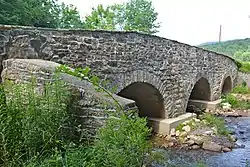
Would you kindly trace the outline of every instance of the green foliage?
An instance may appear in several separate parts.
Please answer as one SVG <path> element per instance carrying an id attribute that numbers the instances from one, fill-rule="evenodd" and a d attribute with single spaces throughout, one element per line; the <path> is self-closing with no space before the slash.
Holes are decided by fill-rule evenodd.
<path id="1" fill-rule="evenodd" d="M 62 28 L 83 28 L 84 25 L 79 13 L 77 9 L 77 8 L 70 4 L 71 5 L 65 5 L 63 2 L 61 5 L 61 13 L 59 27 Z"/>
<path id="2" fill-rule="evenodd" d="M 209 167 L 203 162 L 197 162 L 195 165 L 195 167 Z"/>
<path id="3" fill-rule="evenodd" d="M 241 68 L 240 66 L 239 71 L 247 73 L 250 73 L 250 62 L 241 62 Z"/>
<path id="4" fill-rule="evenodd" d="M 159 23 L 156 22 L 158 14 L 155 10 L 153 6 L 152 7 L 152 2 L 149 0 L 129 0 L 125 5 L 125 6 L 120 15 L 120 21 L 124 21 L 119 24 L 122 25 L 123 25 L 123 29 L 126 30 L 134 30 L 151 34 L 158 32 L 158 28 L 160 27 Z"/>
<path id="5" fill-rule="evenodd" d="M 109 6 L 105 8 L 101 5 L 98 5 L 97 8 L 93 8 L 91 13 L 88 17 L 87 15 L 85 23 L 87 29 L 96 29 L 115 30 L 117 29 L 122 30 L 137 31 L 144 32 L 150 34 L 152 34 L 158 32 L 158 28 L 160 27 L 160 24 L 156 22 L 158 14 L 155 10 L 152 5 L 152 2 L 149 0 L 131 0 L 126 3 L 122 4 L 117 4 Z"/>
<path id="6" fill-rule="evenodd" d="M 64 154 L 57 152 L 48 158 L 41 162 L 36 161 L 29 163 L 28 167 L 33 167 L 37 166 L 42 167 L 48 167 L 52 166 L 63 167 L 80 166 L 97 167 L 101 166 L 106 167 L 114 167 L 112 166 L 121 167 L 135 167 L 140 166 L 143 162 L 145 154 L 150 151 L 151 146 L 147 140 L 150 130 L 146 127 L 147 122 L 145 118 L 133 117 L 129 117 L 125 114 L 119 118 L 110 117 L 107 121 L 106 126 L 100 129 L 98 133 L 97 138 L 93 145 L 88 147 L 84 147 L 70 148 L 66 150 Z M 157 154 L 158 160 L 160 159 L 160 155 Z"/>
<path id="7" fill-rule="evenodd" d="M 71 5 L 67 6 L 63 4 L 59 4 L 56 0 L 15 0 L 17 1 L 11 0 L 2 0 L 0 3 L 1 8 L 0 13 L 0 24 L 16 25 L 29 26 L 41 27 L 58 28 L 78 28 L 82 27 L 82 22 L 79 13 L 76 8 Z"/>
<path id="8" fill-rule="evenodd" d="M 115 12 L 117 8 L 118 10 L 118 6 L 109 6 L 106 8 L 102 7 L 104 6 L 100 4 L 100 5 L 97 6 L 97 8 L 92 8 L 92 10 L 91 14 L 86 17 L 85 26 L 88 29 L 98 29 L 111 30 L 115 30 L 116 28 L 116 22 L 115 22 L 116 17 Z"/>
<path id="9" fill-rule="evenodd" d="M 226 121 L 222 118 L 217 117 L 210 113 L 205 113 L 199 117 L 201 118 L 199 119 L 205 120 L 206 124 L 211 127 L 216 127 L 217 131 L 218 134 L 222 135 L 226 135 L 230 134 L 230 132 L 226 126 L 225 122 Z"/>
<path id="10" fill-rule="evenodd" d="M 245 94 L 250 94 L 250 90 L 246 84 L 247 83 L 242 83 L 244 84 L 239 85 L 234 88 L 233 87 L 232 93 Z"/>
<path id="11" fill-rule="evenodd" d="M 83 80 L 87 80 L 88 82 L 92 83 L 96 90 L 99 91 L 105 92 L 108 96 L 109 97 L 113 99 L 116 104 L 118 108 L 118 110 L 121 110 L 122 108 L 118 101 L 114 98 L 112 93 L 116 92 L 117 88 L 116 86 L 110 87 L 111 83 L 110 82 L 106 80 L 102 80 L 98 77 L 90 74 L 90 68 L 88 67 L 83 68 L 85 69 L 79 68 L 73 69 L 65 65 L 62 65 L 57 67 L 57 71 L 60 72 L 68 74 L 79 78 Z"/>
<path id="12" fill-rule="evenodd" d="M 250 109 L 250 103 L 247 101 L 241 101 L 236 98 L 236 97 L 231 94 L 227 94 L 227 95 L 222 97 L 222 103 L 225 102 L 229 102 L 227 103 L 231 104 L 232 108 L 245 109 Z M 241 92 L 243 92 L 243 94 L 246 93 L 245 90 L 240 90 L 242 89 L 236 91 Z M 248 89 L 247 91 L 249 91 Z"/>
<path id="13" fill-rule="evenodd" d="M 36 156 L 40 157 L 52 153 L 54 148 L 60 147 L 61 128 L 63 124 L 67 119 L 67 106 L 70 94 L 67 88 L 61 81 L 56 81 L 52 83 L 47 83 L 42 92 L 39 93 L 34 82 L 25 84 L 14 84 L 10 82 L 6 82 L 1 89 L 1 101 L 6 103 L 1 104 L 0 117 L 1 122 L 0 123 L 0 165 L 7 166 L 19 166 L 28 160 Z"/>
<path id="14" fill-rule="evenodd" d="M 230 56 L 236 59 L 243 61 L 250 61 L 249 52 L 250 52 L 249 47 L 250 43 L 250 39 L 246 38 L 248 39 L 244 39 L 232 40 L 219 43 L 210 44 L 200 45 L 200 47 L 210 50 L 225 54 Z"/>
<path id="15" fill-rule="evenodd" d="M 109 118 L 105 127 L 100 130 L 97 136 L 97 139 L 93 147 L 93 151 L 90 154 L 92 158 L 87 166 L 92 167 L 98 167 L 100 166 L 111 167 L 115 166 L 120 167 L 133 167 L 141 166 L 143 162 L 145 154 L 149 151 L 150 148 L 149 141 L 146 140 L 151 131 L 147 127 L 147 122 L 145 118 L 140 118 L 137 116 L 133 117 L 129 117 L 124 114 L 119 118 Z"/>

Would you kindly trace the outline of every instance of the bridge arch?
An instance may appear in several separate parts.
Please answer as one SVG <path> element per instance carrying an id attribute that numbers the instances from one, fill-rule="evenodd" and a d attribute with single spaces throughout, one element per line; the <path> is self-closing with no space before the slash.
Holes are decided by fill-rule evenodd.
<path id="1" fill-rule="evenodd" d="M 165 114 L 164 101 L 163 97 L 157 88 L 150 84 L 145 82 L 135 82 L 122 89 L 118 94 L 119 96 L 134 100 L 139 110 L 139 115 L 142 117 L 165 118 Z"/>
<path id="2" fill-rule="evenodd" d="M 130 99 L 134 100 L 139 110 L 139 115 L 143 117 L 165 118 L 167 115 L 165 108 L 166 104 L 166 101 L 168 101 L 168 95 L 166 91 L 166 87 L 164 83 L 155 75 L 149 72 L 140 70 L 136 70 L 131 72 L 125 73 L 121 76 L 122 75 L 118 76 L 120 82 L 118 88 L 117 95 Z"/>
<path id="3" fill-rule="evenodd" d="M 189 99 L 194 100 L 205 100 L 210 101 L 211 99 L 211 90 L 210 85 L 207 79 L 203 77 L 202 77 L 198 79 L 194 85 L 190 94 Z"/>
<path id="4" fill-rule="evenodd" d="M 212 93 L 212 87 L 209 81 L 208 75 L 203 75 L 205 74 L 198 73 L 194 79 L 192 83 L 188 85 L 188 89 L 187 93 L 185 107 L 183 108 L 187 111 L 192 111 L 192 103 L 189 102 L 192 100 L 200 100 L 211 101 Z"/>
<path id="5" fill-rule="evenodd" d="M 232 77 L 228 75 L 225 75 L 222 80 L 221 85 L 221 94 L 224 95 L 228 93 L 232 90 L 233 86 Z"/>

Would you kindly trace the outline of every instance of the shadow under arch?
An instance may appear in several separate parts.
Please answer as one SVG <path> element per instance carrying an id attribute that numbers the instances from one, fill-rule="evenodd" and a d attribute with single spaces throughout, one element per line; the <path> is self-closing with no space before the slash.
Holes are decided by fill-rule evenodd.
<path id="1" fill-rule="evenodd" d="M 199 108 L 203 108 L 203 106 L 199 104 L 200 102 L 198 101 L 211 101 L 211 90 L 210 85 L 207 79 L 203 77 L 201 77 L 195 82 L 194 86 L 190 85 L 191 86 L 189 90 L 189 93 L 191 90 L 191 92 L 188 97 L 188 99 L 186 105 L 186 112 L 196 112 L 194 113 L 200 112 Z M 197 105 L 198 104 L 200 105 Z"/>
<path id="2" fill-rule="evenodd" d="M 192 90 L 190 95 L 189 100 L 203 100 L 210 101 L 211 99 L 211 92 L 210 85 L 208 81 L 208 80 L 203 77 L 201 77 L 195 84 Z"/>
<path id="3" fill-rule="evenodd" d="M 144 82 L 134 82 L 127 86 L 123 89 L 116 95 L 118 95 L 122 97 L 134 100 L 139 110 L 139 115 L 142 117 L 161 118 L 164 118 L 165 116 L 164 98 L 163 97 L 159 90 L 152 85 L 148 83 Z"/>
<path id="4" fill-rule="evenodd" d="M 232 80 L 230 76 L 227 76 L 223 81 L 222 79 L 223 84 L 222 82 L 221 93 L 223 95 L 224 95 L 228 93 L 232 90 L 233 86 Z"/>

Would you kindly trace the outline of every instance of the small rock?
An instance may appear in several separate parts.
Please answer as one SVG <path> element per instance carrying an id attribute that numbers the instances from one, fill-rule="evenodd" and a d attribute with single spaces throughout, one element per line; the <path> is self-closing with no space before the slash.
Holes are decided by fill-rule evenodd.
<path id="1" fill-rule="evenodd" d="M 175 130 L 173 127 L 170 131 L 170 135 L 173 136 L 175 136 L 176 135 Z"/>
<path id="2" fill-rule="evenodd" d="M 178 137 L 180 135 L 180 131 L 178 129 L 175 133 L 176 136 Z"/>
<path id="3" fill-rule="evenodd" d="M 191 127 L 188 125 L 185 126 L 181 129 L 184 130 L 186 132 L 190 132 L 191 131 Z"/>
<path id="4" fill-rule="evenodd" d="M 170 147 L 173 147 L 175 145 L 173 144 L 175 143 L 172 142 L 168 143 L 169 148 Z"/>
<path id="5" fill-rule="evenodd" d="M 210 128 L 215 132 L 217 132 L 217 128 L 215 127 Z"/>
<path id="6" fill-rule="evenodd" d="M 168 142 L 169 141 L 171 140 L 171 136 L 170 135 L 166 135 L 165 138 Z"/>
<path id="7" fill-rule="evenodd" d="M 188 146 L 190 146 L 196 143 L 192 140 L 189 140 L 184 143 L 188 144 Z"/>
<path id="8" fill-rule="evenodd" d="M 168 144 L 166 143 L 165 143 L 161 145 L 161 148 L 163 148 L 167 149 L 168 148 Z"/>
<path id="9" fill-rule="evenodd" d="M 188 135 L 186 131 L 182 132 L 181 132 L 179 136 L 182 137 L 186 137 Z"/>
<path id="10" fill-rule="evenodd" d="M 205 141 L 202 146 L 203 149 L 206 150 L 217 152 L 221 152 L 222 148 L 222 146 L 218 145 L 218 144 L 213 142 Z"/>
<path id="11" fill-rule="evenodd" d="M 231 135 L 230 136 L 230 140 L 234 142 L 238 141 L 237 140 L 237 138 L 235 136 Z"/>
<path id="12" fill-rule="evenodd" d="M 213 133 L 213 131 L 209 130 L 204 132 L 202 132 L 206 135 L 212 135 Z"/>
<path id="13" fill-rule="evenodd" d="M 204 137 L 192 135 L 190 135 L 190 139 L 194 141 L 197 145 L 202 145 L 204 141 Z"/>
<path id="14" fill-rule="evenodd" d="M 195 123 L 196 122 L 200 122 L 200 119 L 194 118 Z"/>
<path id="15" fill-rule="evenodd" d="M 224 147 L 222 149 L 223 152 L 230 152 L 232 150 L 230 148 Z"/>
<path id="16" fill-rule="evenodd" d="M 198 145 L 193 145 L 191 148 L 194 150 L 200 149 L 200 146 Z"/>

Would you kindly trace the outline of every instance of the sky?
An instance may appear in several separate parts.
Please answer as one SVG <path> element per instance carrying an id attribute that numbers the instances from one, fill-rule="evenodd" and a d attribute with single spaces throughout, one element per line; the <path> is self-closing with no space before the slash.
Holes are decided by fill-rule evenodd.
<path id="1" fill-rule="evenodd" d="M 153 5 L 158 13 L 158 22 L 161 22 L 161 27 L 156 35 L 192 45 L 197 45 L 206 42 L 211 42 L 218 41 L 219 37 L 219 29 L 222 24 L 222 41 L 235 39 L 250 38 L 250 0 L 152 0 Z M 110 5 L 116 3 L 122 3 L 127 1 L 125 0 L 59 0 L 62 2 L 75 5 L 78 9 L 82 17 L 91 12 L 91 8 L 95 7 L 99 4 L 103 4 L 105 6 Z"/>

